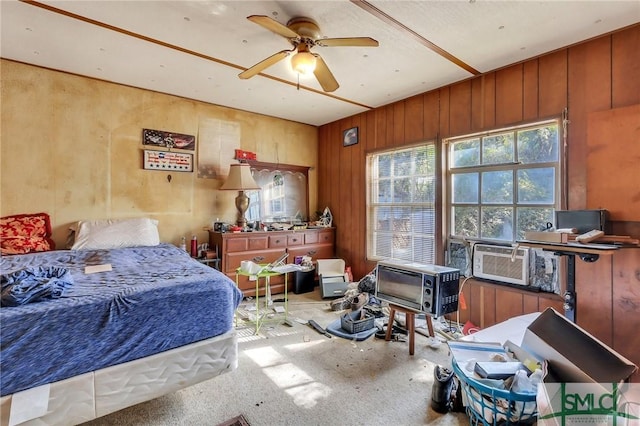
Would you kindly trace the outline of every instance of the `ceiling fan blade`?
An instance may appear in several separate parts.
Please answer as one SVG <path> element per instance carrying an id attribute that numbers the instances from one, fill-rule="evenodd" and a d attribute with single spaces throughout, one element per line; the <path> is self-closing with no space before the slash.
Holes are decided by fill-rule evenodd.
<path id="1" fill-rule="evenodd" d="M 321 39 L 315 40 L 316 45 L 325 47 L 344 46 L 374 47 L 380 46 L 379 45 L 378 41 L 372 38 L 368 37 L 354 37 L 350 38 L 333 38 Z"/>
<path id="2" fill-rule="evenodd" d="M 284 25 L 267 16 L 261 15 L 250 15 L 247 19 L 273 32 L 286 38 L 296 38 L 300 36 L 295 32 Z"/>
<path id="3" fill-rule="evenodd" d="M 315 76 L 325 92 L 333 92 L 340 86 L 322 58 L 317 54 L 313 54 L 316 58 L 316 66 L 314 72 Z"/>
<path id="4" fill-rule="evenodd" d="M 267 58 L 256 64 L 244 71 L 238 74 L 239 78 L 246 79 L 250 78 L 259 73 L 265 69 L 273 65 L 279 61 L 287 57 L 292 52 L 289 50 L 285 50 L 277 53 Z"/>

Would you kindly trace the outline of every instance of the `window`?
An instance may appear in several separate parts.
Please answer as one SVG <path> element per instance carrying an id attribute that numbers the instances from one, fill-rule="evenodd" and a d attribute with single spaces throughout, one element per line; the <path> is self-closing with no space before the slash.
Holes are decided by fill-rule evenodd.
<path id="1" fill-rule="evenodd" d="M 467 136 L 448 140 L 448 198 L 450 202 L 449 221 L 450 234 L 457 237 L 511 242 L 524 238 L 525 231 L 540 230 L 548 222 L 553 223 L 555 209 L 560 208 L 561 192 L 561 157 L 557 120 L 521 127 L 501 130 L 487 134 Z"/>
<path id="2" fill-rule="evenodd" d="M 367 160 L 367 256 L 368 260 L 394 259 L 427 263 L 434 263 L 435 255 L 435 187 L 436 183 L 435 166 L 435 145 L 431 143 L 408 148 L 369 154 Z"/>

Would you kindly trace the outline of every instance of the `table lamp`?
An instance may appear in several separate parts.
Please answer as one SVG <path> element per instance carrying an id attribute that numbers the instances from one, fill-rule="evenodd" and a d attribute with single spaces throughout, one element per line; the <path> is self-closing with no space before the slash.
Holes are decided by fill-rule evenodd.
<path id="1" fill-rule="evenodd" d="M 238 190 L 239 194 L 235 199 L 235 203 L 238 213 L 237 225 L 244 229 L 246 225 L 245 213 L 249 206 L 249 199 L 243 192 L 247 190 L 257 190 L 261 189 L 252 177 L 249 163 L 230 164 L 230 170 L 226 182 L 219 188 L 222 190 Z"/>

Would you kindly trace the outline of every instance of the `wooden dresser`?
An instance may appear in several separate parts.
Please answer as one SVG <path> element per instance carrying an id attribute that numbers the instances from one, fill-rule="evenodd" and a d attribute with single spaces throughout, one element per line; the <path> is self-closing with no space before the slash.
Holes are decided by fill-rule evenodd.
<path id="1" fill-rule="evenodd" d="M 209 231 L 209 247 L 218 247 L 221 259 L 220 270 L 235 281 L 237 268 L 240 268 L 241 261 L 259 259 L 259 263 L 268 263 L 274 261 L 285 252 L 289 254 L 287 263 L 293 263 L 296 256 L 310 255 L 314 260 L 334 258 L 335 254 L 334 242 L 335 238 L 335 228 L 322 228 L 291 231 L 282 231 L 227 233 Z M 245 296 L 255 296 L 255 281 L 249 281 L 248 277 L 240 276 L 238 280 L 239 287 Z M 272 293 L 284 292 L 284 276 L 271 277 L 271 289 Z M 288 291 L 291 291 L 291 280 L 289 280 Z"/>

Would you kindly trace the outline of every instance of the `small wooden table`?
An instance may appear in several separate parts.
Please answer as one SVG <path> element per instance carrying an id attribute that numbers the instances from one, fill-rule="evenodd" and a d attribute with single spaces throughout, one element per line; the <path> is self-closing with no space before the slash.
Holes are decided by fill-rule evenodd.
<path id="1" fill-rule="evenodd" d="M 396 305 L 390 304 L 390 313 L 385 338 L 386 342 L 391 340 L 393 325 L 396 311 L 405 313 L 406 324 L 409 340 L 409 354 L 414 356 L 415 344 L 415 314 L 418 312 Z M 429 335 L 435 337 L 432 323 L 430 315 L 425 314 Z"/>

